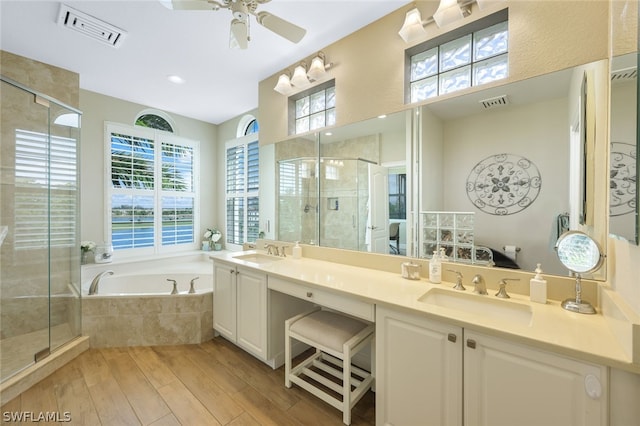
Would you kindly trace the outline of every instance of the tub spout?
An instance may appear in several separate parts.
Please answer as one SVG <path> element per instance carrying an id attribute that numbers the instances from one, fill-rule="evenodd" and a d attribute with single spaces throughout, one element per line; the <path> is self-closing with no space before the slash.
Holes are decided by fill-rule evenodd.
<path id="1" fill-rule="evenodd" d="M 190 287 L 189 294 L 191 294 L 195 293 L 195 289 L 194 287 L 195 281 L 199 279 L 200 278 L 199 276 L 194 278 L 190 281 Z"/>
<path id="2" fill-rule="evenodd" d="M 177 282 L 176 280 L 167 278 L 167 281 L 172 282 L 173 286 L 173 288 L 171 292 L 172 296 L 174 294 L 178 294 L 177 286 Z"/>
<path id="3" fill-rule="evenodd" d="M 97 294 L 100 280 L 106 275 L 112 275 L 115 273 L 111 270 L 107 270 L 98 274 L 93 280 L 90 286 L 88 294 L 91 295 Z"/>

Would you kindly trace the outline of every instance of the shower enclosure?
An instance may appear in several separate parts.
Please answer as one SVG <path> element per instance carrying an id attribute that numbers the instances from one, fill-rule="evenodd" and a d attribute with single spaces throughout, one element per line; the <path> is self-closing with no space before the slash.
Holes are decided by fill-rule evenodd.
<path id="1" fill-rule="evenodd" d="M 367 228 L 369 192 L 369 166 L 372 162 L 358 158 L 320 157 L 301 157 L 292 159 L 280 160 L 278 164 L 278 238 L 285 241 L 299 241 L 303 243 L 356 250 L 367 250 L 368 241 Z"/>
<path id="2" fill-rule="evenodd" d="M 5 77 L 1 77 L 0 152 L 0 383 L 49 355 L 53 351 L 81 334 L 79 219 L 79 166 L 80 112 Z"/>

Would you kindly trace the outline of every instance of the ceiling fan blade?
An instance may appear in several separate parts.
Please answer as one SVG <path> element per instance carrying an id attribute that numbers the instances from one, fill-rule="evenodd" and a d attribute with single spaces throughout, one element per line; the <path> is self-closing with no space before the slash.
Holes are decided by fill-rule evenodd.
<path id="1" fill-rule="evenodd" d="M 306 30 L 281 18 L 278 17 L 267 12 L 260 12 L 255 15 L 258 23 L 277 34 L 289 40 L 294 43 L 298 43 L 306 35 Z"/>
<path id="2" fill-rule="evenodd" d="M 237 19 L 233 19 L 231 23 L 230 31 L 229 48 L 247 49 L 248 45 L 248 31 L 247 22 L 242 20 Z"/>
<path id="3" fill-rule="evenodd" d="M 211 10 L 215 8 L 215 6 L 211 4 L 206 0 L 158 0 L 162 5 L 169 9 L 174 10 Z"/>

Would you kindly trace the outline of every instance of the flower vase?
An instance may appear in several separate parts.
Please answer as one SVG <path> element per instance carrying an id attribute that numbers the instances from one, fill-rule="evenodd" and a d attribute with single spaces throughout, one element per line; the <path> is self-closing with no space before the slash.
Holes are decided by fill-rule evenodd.
<path id="1" fill-rule="evenodd" d="M 88 251 L 82 250 L 81 253 L 81 265 L 83 265 L 88 264 L 91 257 L 90 255 L 91 251 L 87 250 Z"/>
<path id="2" fill-rule="evenodd" d="M 210 251 L 210 242 L 208 241 L 203 241 L 202 244 L 202 250 L 205 251 Z"/>

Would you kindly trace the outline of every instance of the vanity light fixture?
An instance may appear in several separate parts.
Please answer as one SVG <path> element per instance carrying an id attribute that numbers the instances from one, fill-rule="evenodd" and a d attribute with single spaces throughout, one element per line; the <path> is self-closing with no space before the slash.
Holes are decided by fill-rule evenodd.
<path id="1" fill-rule="evenodd" d="M 319 52 L 312 60 L 308 72 L 304 61 L 294 68 L 293 76 L 289 77 L 289 72 L 280 75 L 274 90 L 286 96 L 296 93 L 309 87 L 312 83 L 324 80 L 329 76 L 327 71 L 333 67 L 333 63 L 326 63 L 326 59 L 323 52 Z"/>
<path id="2" fill-rule="evenodd" d="M 309 79 L 306 72 L 306 64 L 303 62 L 294 69 L 293 75 L 290 80 L 292 85 L 302 89 L 307 87 L 310 83 Z"/>
<path id="3" fill-rule="evenodd" d="M 439 6 L 433 16 L 423 20 L 420 11 L 415 7 L 406 13 L 405 20 L 402 27 L 399 32 L 400 37 L 407 43 L 411 43 L 423 37 L 427 34 L 425 26 L 434 21 L 439 28 L 450 24 L 471 14 L 471 5 L 476 2 L 481 9 L 487 2 L 487 0 L 440 0 Z"/>

